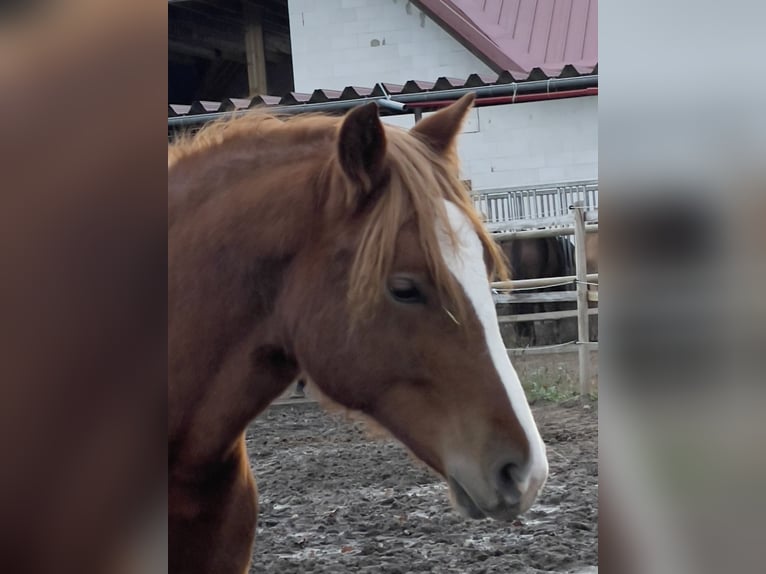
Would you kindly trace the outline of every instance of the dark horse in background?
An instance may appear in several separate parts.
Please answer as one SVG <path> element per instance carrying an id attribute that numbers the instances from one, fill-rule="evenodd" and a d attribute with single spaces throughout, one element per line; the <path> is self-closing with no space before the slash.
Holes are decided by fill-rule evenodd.
<path id="1" fill-rule="evenodd" d="M 500 243 L 502 250 L 509 262 L 512 280 L 517 280 L 575 275 L 575 263 L 574 246 L 568 237 L 517 239 Z M 540 322 L 523 322 L 513 323 L 515 335 L 520 344 L 534 346 L 563 343 L 576 337 L 576 318 L 557 320 L 548 320 Z M 545 303 L 514 303 L 509 305 L 508 312 L 512 314 L 527 314 L 572 309 L 576 309 L 575 302 L 547 302 Z M 574 284 L 520 291 L 522 293 L 548 293 L 575 290 Z"/>

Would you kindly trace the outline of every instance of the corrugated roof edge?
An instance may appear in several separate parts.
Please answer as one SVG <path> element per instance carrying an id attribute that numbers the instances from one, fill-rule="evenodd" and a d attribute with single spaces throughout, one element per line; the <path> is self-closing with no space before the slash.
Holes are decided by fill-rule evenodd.
<path id="1" fill-rule="evenodd" d="M 590 69 L 569 64 L 563 65 L 556 76 L 550 76 L 540 68 L 534 68 L 524 79 L 516 72 L 505 71 L 497 75 L 488 75 L 472 74 L 465 78 L 438 77 L 435 82 L 419 80 L 410 80 L 401 85 L 383 82 L 372 87 L 347 86 L 341 90 L 327 89 L 315 89 L 312 94 L 291 92 L 282 96 L 260 95 L 250 99 L 242 98 L 227 98 L 221 102 L 205 101 L 196 101 L 189 104 L 168 104 L 168 118 L 175 117 L 239 111 L 255 107 L 278 107 L 307 104 L 337 102 L 368 97 L 376 97 L 433 92 L 455 89 L 498 86 L 516 83 L 521 84 L 555 79 L 573 78 L 598 74 L 598 64 Z"/>

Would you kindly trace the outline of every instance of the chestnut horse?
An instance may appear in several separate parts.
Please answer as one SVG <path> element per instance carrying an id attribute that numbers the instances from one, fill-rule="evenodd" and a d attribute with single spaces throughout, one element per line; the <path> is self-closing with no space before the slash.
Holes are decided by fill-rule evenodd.
<path id="1" fill-rule="evenodd" d="M 448 481 L 454 505 L 467 517 L 509 520 L 530 508 L 548 476 L 546 453 L 520 383 L 500 336 L 488 279 L 493 272 L 504 273 L 502 256 L 484 229 L 458 176 L 456 139 L 474 96 L 467 96 L 407 130 L 382 126 L 375 103 L 357 107 L 342 118 L 313 115 L 283 120 L 259 112 L 213 125 L 169 148 L 168 246 L 169 564 L 171 572 L 243 573 L 248 567 L 256 524 L 257 495 L 246 452 L 244 433 L 249 422 L 304 372 L 329 399 L 374 419 Z"/>

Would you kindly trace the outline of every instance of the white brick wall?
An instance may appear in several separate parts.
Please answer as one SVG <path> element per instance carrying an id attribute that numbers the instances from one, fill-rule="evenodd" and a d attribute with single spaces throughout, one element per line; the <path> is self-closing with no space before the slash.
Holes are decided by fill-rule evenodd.
<path id="1" fill-rule="evenodd" d="M 597 97 L 588 97 L 475 108 L 467 120 L 458 142 L 463 178 L 472 180 L 473 191 L 507 187 L 544 185 L 569 181 L 598 179 Z M 414 116 L 407 115 L 382 118 L 385 123 L 409 129 L 414 126 Z"/>
<path id="2" fill-rule="evenodd" d="M 478 131 L 464 131 L 459 140 L 459 151 L 464 179 L 470 179 L 474 190 L 506 187 L 543 185 L 568 181 L 598 179 L 598 139 L 597 96 L 475 108 L 478 119 Z"/>
<path id="3" fill-rule="evenodd" d="M 378 82 L 402 83 L 411 79 L 433 81 L 440 76 L 464 78 L 472 73 L 491 74 L 491 70 L 408 0 L 288 0 L 295 86 L 296 91 L 310 93 L 316 88 L 341 89 L 349 85 L 373 87 Z"/>

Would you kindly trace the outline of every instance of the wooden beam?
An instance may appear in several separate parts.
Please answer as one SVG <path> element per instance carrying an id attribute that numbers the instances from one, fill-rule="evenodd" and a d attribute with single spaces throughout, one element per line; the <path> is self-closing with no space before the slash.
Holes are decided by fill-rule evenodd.
<path id="1" fill-rule="evenodd" d="M 495 232 L 491 233 L 491 237 L 497 242 L 514 240 L 515 239 L 526 239 L 554 237 L 574 234 L 574 227 L 571 226 L 567 227 L 563 227 L 544 229 L 539 229 L 524 231 L 509 231 Z M 586 233 L 598 233 L 598 224 L 586 225 Z"/>
<path id="2" fill-rule="evenodd" d="M 492 294 L 496 304 L 525 303 L 538 303 L 561 302 L 573 302 L 577 301 L 577 293 L 574 291 L 567 291 L 563 292 L 543 293 L 524 293 L 502 294 Z"/>
<path id="3" fill-rule="evenodd" d="M 577 277 L 576 275 L 545 278 L 518 280 L 492 282 L 491 287 L 499 289 L 519 289 L 545 287 L 570 282 L 574 283 Z M 588 282 L 598 282 L 598 273 L 593 274 L 587 274 L 586 278 Z"/>
<path id="4" fill-rule="evenodd" d="M 486 227 L 491 231 L 508 231 L 537 230 L 542 227 L 567 226 L 571 225 L 571 215 L 562 215 L 536 219 L 519 219 L 507 221 L 493 222 L 487 222 Z M 586 222 L 594 223 L 598 223 L 598 209 L 591 211 L 587 211 L 584 216 Z"/>
<path id="5" fill-rule="evenodd" d="M 190 55 L 211 60 L 223 59 L 235 61 L 244 63 L 246 60 L 244 47 L 241 42 L 237 43 L 229 41 L 222 41 L 215 37 L 208 37 L 194 38 L 190 40 L 181 39 L 176 37 L 168 37 L 168 48 L 169 56 L 176 54 Z"/>
<path id="6" fill-rule="evenodd" d="M 180 56 L 191 56 L 213 61 L 214 60 L 221 59 L 244 63 L 245 61 L 245 55 L 243 51 L 219 51 L 214 48 L 199 44 L 191 44 L 168 39 L 168 46 L 169 58 Z"/>
<path id="7" fill-rule="evenodd" d="M 498 323 L 515 323 L 548 320 L 556 320 L 575 317 L 579 314 L 575 308 L 571 310 L 557 311 L 535 313 L 508 315 L 502 315 L 498 316 Z M 598 308 L 591 308 L 587 310 L 589 315 L 598 315 Z"/>
<path id="8" fill-rule="evenodd" d="M 573 343 L 558 345 L 554 345 L 547 347 L 537 347 L 521 348 L 505 349 L 510 358 L 517 357 L 522 357 L 526 355 L 546 355 L 568 353 L 581 353 L 580 348 L 585 347 L 588 354 L 592 352 L 598 352 L 599 348 L 597 342 L 593 342 L 585 345 L 580 345 Z"/>
<path id="9" fill-rule="evenodd" d="M 263 36 L 263 27 L 259 17 L 252 13 L 248 18 L 245 35 L 245 47 L 247 59 L 247 64 L 249 88 L 249 97 L 253 97 L 257 95 L 263 95 L 268 93 L 267 79 L 266 74 L 264 41 Z"/>

